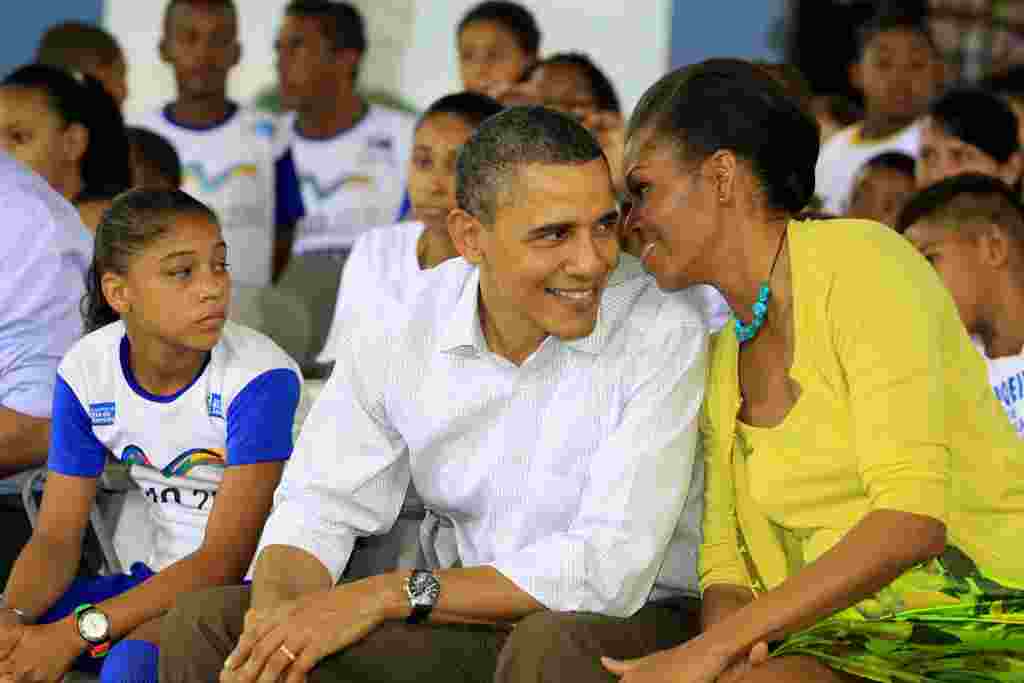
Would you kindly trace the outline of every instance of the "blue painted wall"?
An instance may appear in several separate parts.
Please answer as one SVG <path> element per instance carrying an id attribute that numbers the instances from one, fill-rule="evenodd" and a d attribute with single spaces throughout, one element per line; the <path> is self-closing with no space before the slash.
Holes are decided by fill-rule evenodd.
<path id="1" fill-rule="evenodd" d="M 3 21 L 0 27 L 0 73 L 5 74 L 15 67 L 27 62 L 33 58 L 37 42 L 45 29 L 57 22 L 72 20 L 97 23 L 102 19 L 103 0 L 5 0 L 4 5 Z"/>
<path id="2" fill-rule="evenodd" d="M 786 11 L 786 0 L 673 0 L 671 62 L 674 67 L 701 61 L 709 58 L 729 56 L 751 59 L 782 60 L 782 54 L 770 45 L 772 32 L 776 30 Z"/>

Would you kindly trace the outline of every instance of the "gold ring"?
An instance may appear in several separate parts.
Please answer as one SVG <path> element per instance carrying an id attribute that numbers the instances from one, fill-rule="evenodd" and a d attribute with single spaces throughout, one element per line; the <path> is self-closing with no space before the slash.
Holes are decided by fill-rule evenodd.
<path id="1" fill-rule="evenodd" d="M 297 657 L 294 653 L 290 651 L 290 649 L 286 647 L 283 643 L 279 648 L 280 651 L 293 662 L 296 661 Z"/>

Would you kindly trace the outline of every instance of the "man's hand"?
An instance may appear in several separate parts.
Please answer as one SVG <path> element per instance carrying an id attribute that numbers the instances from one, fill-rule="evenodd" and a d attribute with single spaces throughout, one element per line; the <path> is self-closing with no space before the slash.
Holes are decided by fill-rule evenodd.
<path id="1" fill-rule="evenodd" d="M 264 611 L 250 610 L 246 617 L 244 631 L 236 648 L 228 658 L 221 676 L 222 683 L 261 683 L 279 681 L 289 683 L 300 683 L 321 660 L 361 640 L 378 627 L 386 618 L 386 603 L 375 590 L 372 582 L 358 582 L 315 593 Z"/>

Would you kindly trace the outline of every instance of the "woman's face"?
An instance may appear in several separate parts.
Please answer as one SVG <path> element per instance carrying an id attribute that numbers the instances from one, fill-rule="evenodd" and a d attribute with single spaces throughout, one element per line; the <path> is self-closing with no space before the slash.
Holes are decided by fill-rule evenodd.
<path id="1" fill-rule="evenodd" d="M 44 178 L 57 191 L 62 192 L 69 162 L 67 135 L 70 127 L 66 125 L 51 107 L 47 94 L 39 89 L 16 87 L 1 87 L 0 92 L 0 148 Z"/>
<path id="2" fill-rule="evenodd" d="M 681 289 L 701 281 L 698 263 L 716 231 L 716 196 L 713 184 L 705 169 L 706 163 L 695 163 L 687 167 L 683 165 L 673 144 L 655 140 L 660 136 L 648 130 L 639 130 L 627 140 L 624 162 L 626 186 L 632 204 L 623 229 L 636 232 L 632 239 L 639 238 L 640 257 L 646 269 L 656 277 L 659 288 L 669 291 Z"/>

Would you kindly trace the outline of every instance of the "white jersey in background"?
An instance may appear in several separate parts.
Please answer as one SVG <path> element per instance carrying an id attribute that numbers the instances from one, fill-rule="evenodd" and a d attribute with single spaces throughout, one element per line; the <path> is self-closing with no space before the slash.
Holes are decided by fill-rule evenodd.
<path id="1" fill-rule="evenodd" d="M 178 152 L 183 170 L 183 190 L 210 207 L 218 215 L 227 248 L 233 282 L 255 286 L 265 286 L 271 282 L 275 231 L 275 152 L 273 119 L 267 115 L 236 106 L 225 121 L 214 126 L 202 128 L 185 126 L 172 120 L 169 105 L 140 119 L 133 124 L 149 129 L 166 138 Z"/>
<path id="2" fill-rule="evenodd" d="M 1020 437 L 1024 438 L 1024 348 L 1021 354 L 994 359 L 986 359 L 988 367 L 990 382 L 998 400 L 1005 410 L 1010 421 Z"/>
<path id="3" fill-rule="evenodd" d="M 393 224 L 399 217 L 405 195 L 407 172 L 416 118 L 409 114 L 371 104 L 362 119 L 351 128 L 329 139 L 307 139 L 297 132 L 294 113 L 282 119 L 283 148 L 278 161 L 278 193 L 285 196 L 279 198 L 291 211 L 288 222 L 295 222 L 294 254 L 350 249 L 358 236 L 372 227 Z"/>
<path id="4" fill-rule="evenodd" d="M 302 381 L 296 364 L 268 338 L 253 330 L 228 322 L 202 370 L 191 384 L 173 396 L 154 396 L 139 386 L 130 367 L 128 339 L 122 322 L 113 323 L 82 338 L 68 353 L 60 365 L 55 393 L 49 469 L 68 476 L 97 477 L 102 473 L 108 454 L 131 466 L 130 473 L 145 494 L 151 531 L 147 564 L 157 572 L 199 549 L 225 467 L 289 459 L 292 449 L 292 427 Z"/>
<path id="5" fill-rule="evenodd" d="M 862 123 L 855 124 L 836 133 L 822 146 L 817 163 L 815 177 L 815 193 L 823 202 L 823 210 L 841 216 L 846 213 L 856 176 L 865 162 L 878 155 L 887 152 L 902 152 L 915 158 L 919 157 L 921 124 L 916 122 L 897 133 L 881 140 L 864 140 L 861 136 Z"/>

